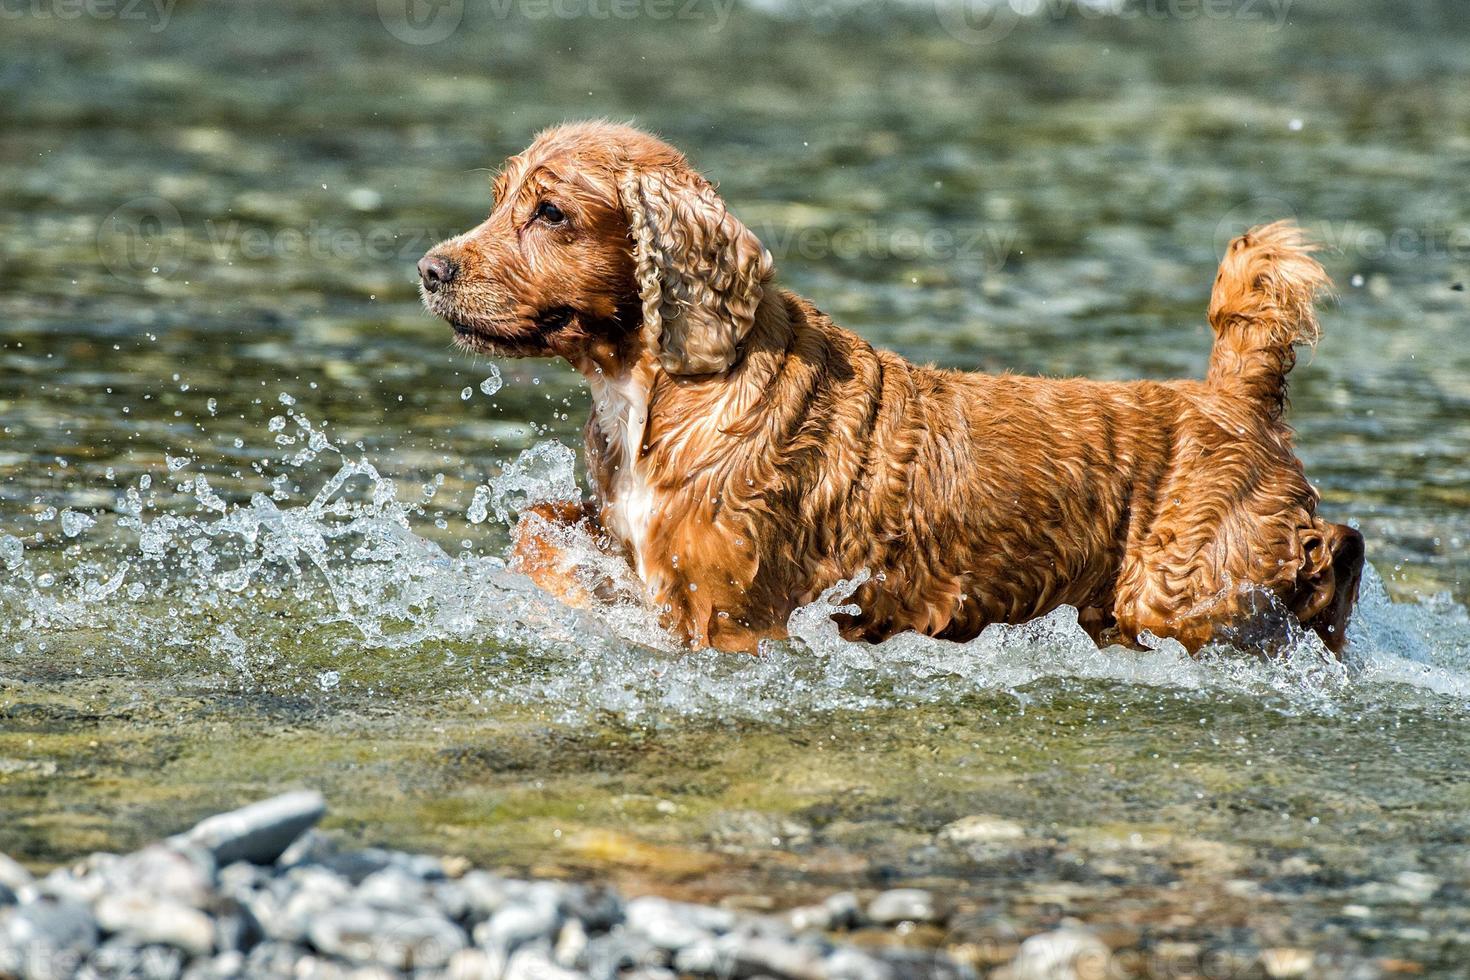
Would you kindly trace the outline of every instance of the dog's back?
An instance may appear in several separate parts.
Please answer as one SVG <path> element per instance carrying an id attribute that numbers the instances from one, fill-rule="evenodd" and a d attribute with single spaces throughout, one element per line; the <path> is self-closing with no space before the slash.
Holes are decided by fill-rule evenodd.
<path id="1" fill-rule="evenodd" d="M 1291 616 L 1317 630 L 1331 650 L 1341 650 L 1363 556 L 1358 532 L 1316 518 L 1317 493 L 1304 476 L 1282 417 L 1295 344 L 1318 339 L 1313 302 L 1328 280 L 1296 228 L 1278 223 L 1233 241 L 1217 277 L 1209 315 L 1217 340 L 1203 381 L 1109 383 L 1086 380 L 974 375 L 909 366 L 893 355 L 877 352 L 888 397 L 873 406 L 872 465 L 883 478 L 866 477 L 835 519 L 850 531 L 838 549 L 842 567 L 900 568 L 901 590 L 873 581 L 856 598 L 863 612 L 845 622 L 849 635 L 877 638 L 908 628 L 963 640 L 992 622 L 1021 622 L 1065 603 L 1083 609 L 1083 621 L 1100 637 L 1113 631 L 1134 642 L 1144 631 L 1180 639 L 1192 650 L 1220 636 L 1253 641 L 1261 624 Z"/>

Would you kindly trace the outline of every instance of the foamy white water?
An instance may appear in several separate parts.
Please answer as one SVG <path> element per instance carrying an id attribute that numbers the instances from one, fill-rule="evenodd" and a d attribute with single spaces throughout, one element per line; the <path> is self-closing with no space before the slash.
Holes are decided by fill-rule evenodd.
<path id="1" fill-rule="evenodd" d="M 330 693 L 342 685 L 373 688 L 387 665 L 481 701 L 543 705 L 564 719 L 606 712 L 634 719 L 664 714 L 759 718 L 823 710 L 943 702 L 989 692 L 1009 691 L 1024 702 L 1041 695 L 1023 690 L 1043 680 L 1090 681 L 1199 694 L 1248 696 L 1277 711 L 1333 713 L 1374 703 L 1470 704 L 1470 615 L 1444 595 L 1409 604 L 1391 602 L 1377 572 L 1368 569 L 1344 662 L 1334 658 L 1308 633 L 1286 655 L 1267 661 L 1222 649 L 1191 659 L 1176 642 L 1160 641 L 1152 650 L 1096 649 L 1068 607 L 1026 625 L 992 627 L 970 643 L 954 643 L 907 633 L 876 646 L 842 640 L 832 619 L 862 574 L 791 616 L 789 642 L 767 643 L 760 658 L 680 650 L 645 607 L 630 601 L 591 610 L 570 609 L 544 595 L 498 557 L 467 548 L 454 555 L 422 535 L 424 500 L 412 501 L 366 457 L 343 451 L 283 398 L 288 410 L 268 425 L 290 480 L 277 476 L 243 503 L 227 503 L 185 457 L 167 460 L 176 495 L 159 498 L 149 476 L 123 491 L 110 515 L 67 512 L 37 539 L 0 535 L 0 558 L 9 573 L 0 588 L 0 640 L 17 654 L 62 650 L 108 669 L 217 673 L 247 687 Z M 467 543 L 483 533 L 487 519 L 509 524 L 527 504 L 576 495 L 573 449 L 545 441 L 522 454 L 461 504 Z M 632 592 L 637 585 L 584 536 L 569 531 L 565 543 L 592 573 L 619 576 Z M 40 547 L 49 537 L 83 545 L 62 555 Z"/>

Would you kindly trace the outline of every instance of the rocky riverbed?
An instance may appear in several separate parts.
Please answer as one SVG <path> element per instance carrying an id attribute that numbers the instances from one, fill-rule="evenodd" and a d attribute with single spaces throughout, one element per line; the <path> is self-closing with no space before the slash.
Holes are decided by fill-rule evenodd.
<path id="1" fill-rule="evenodd" d="M 293 792 L 208 819 L 185 832 L 127 855 L 99 853 L 37 879 L 15 861 L 0 854 L 0 976 L 39 980 L 73 977 L 212 978 L 257 977 L 359 978 L 412 976 L 472 980 L 569 980 L 573 978 L 786 977 L 807 980 L 973 977 L 989 966 L 1014 979 L 1107 975 L 1113 955 L 1100 937 L 1068 926 L 1014 943 L 903 943 L 918 929 L 940 938 L 949 917 L 941 899 L 925 890 L 911 888 L 882 891 L 864 900 L 848 891 L 819 903 L 770 915 L 644 896 L 630 899 L 596 884 L 510 878 L 469 867 L 467 862 L 381 849 L 343 849 L 313 827 L 325 812 L 324 799 L 315 792 Z"/>

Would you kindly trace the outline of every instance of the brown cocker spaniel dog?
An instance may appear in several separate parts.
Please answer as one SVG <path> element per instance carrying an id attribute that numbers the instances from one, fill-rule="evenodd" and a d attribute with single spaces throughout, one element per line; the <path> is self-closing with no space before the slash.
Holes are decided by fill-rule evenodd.
<path id="1" fill-rule="evenodd" d="M 581 524 L 629 562 L 667 627 L 691 644 L 749 652 L 763 638 L 784 636 L 788 614 L 842 579 L 871 572 L 852 598 L 862 612 L 838 619 L 846 636 L 876 641 L 907 629 L 963 641 L 992 623 L 1019 623 L 1070 603 L 1095 639 L 1134 642 L 1146 631 L 1196 650 L 1213 640 L 1268 644 L 1290 618 L 1318 632 L 1329 649 L 1341 651 L 1364 557 L 1359 533 L 1315 516 L 1318 497 L 1293 452 L 1283 412 L 1295 345 L 1317 340 L 1313 299 L 1329 282 L 1296 228 L 1283 222 L 1251 231 L 1228 246 L 1207 314 L 1216 336 L 1205 380 L 1104 382 L 974 374 L 913 365 L 837 326 L 811 303 L 773 284 L 773 258 L 678 150 L 634 128 L 593 121 L 549 130 L 504 166 L 485 222 L 435 247 L 419 264 L 425 303 L 453 326 L 460 346 L 496 355 L 564 357 L 588 379 L 594 401 L 584 440 L 596 497 L 582 505 L 542 505 L 520 519 L 514 561 L 540 585 L 574 602 L 596 593 L 560 544 L 557 525 Z"/>

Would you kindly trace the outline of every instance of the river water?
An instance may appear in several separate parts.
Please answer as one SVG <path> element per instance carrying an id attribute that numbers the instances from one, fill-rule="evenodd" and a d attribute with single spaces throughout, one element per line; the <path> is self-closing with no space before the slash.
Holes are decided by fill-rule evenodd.
<path id="1" fill-rule="evenodd" d="M 211 811 L 297 784 L 326 791 L 338 833 L 543 873 L 614 877 L 633 889 L 781 907 L 836 888 L 933 887 L 956 904 L 984 951 L 1073 916 L 1101 930 L 1134 975 L 1225 975 L 1264 949 L 1315 949 L 1321 964 L 1453 974 L 1470 961 L 1470 616 L 1470 199 L 1470 34 L 1450 4 L 1331 3 L 1107 6 L 1024 2 L 1017 9 L 881 2 L 573 6 L 473 0 L 445 6 L 453 26 L 365 4 L 348 12 L 312 3 L 6 7 L 0 57 L 0 850 L 43 867 L 98 849 L 128 849 Z M 467 359 L 416 302 L 412 264 L 430 243 L 476 223 L 489 205 L 487 171 L 544 125 L 589 115 L 636 119 L 685 149 L 775 253 L 780 279 L 871 340 L 943 366 L 1118 378 L 1198 375 L 1209 349 L 1203 309 L 1223 242 L 1252 222 L 1291 214 L 1318 238 L 1338 287 L 1320 347 L 1294 374 L 1291 417 L 1327 514 L 1363 529 L 1373 566 L 1343 664 L 1306 641 L 1275 663 L 1213 652 L 1095 650 L 1066 612 L 957 645 L 903 636 L 877 648 L 841 642 L 827 617 L 840 593 L 797 615 L 794 640 L 753 659 L 678 653 L 639 609 L 570 612 L 504 569 L 508 519 L 520 502 L 575 492 L 586 392 L 554 363 Z M 916 944 L 970 941 L 918 931 Z"/>

